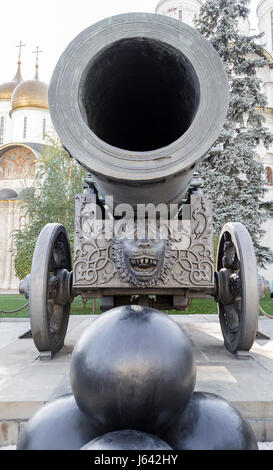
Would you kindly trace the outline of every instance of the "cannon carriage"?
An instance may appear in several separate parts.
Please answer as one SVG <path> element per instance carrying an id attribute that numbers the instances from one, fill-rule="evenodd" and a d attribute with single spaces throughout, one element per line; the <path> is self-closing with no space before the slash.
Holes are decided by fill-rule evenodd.
<path id="1" fill-rule="evenodd" d="M 21 293 L 29 294 L 32 336 L 39 353 L 52 355 L 62 348 L 67 328 L 71 303 L 78 294 L 85 300 L 99 298 L 102 312 L 120 305 L 136 304 L 145 305 L 162 310 L 185 310 L 192 298 L 214 297 L 218 305 L 220 323 L 226 348 L 233 354 L 251 350 L 257 331 L 259 300 L 267 288 L 266 282 L 258 275 L 255 254 L 250 236 L 243 225 L 232 221 L 224 226 L 220 236 L 216 261 L 214 255 L 211 201 L 203 192 L 196 167 L 217 140 L 225 119 L 229 102 L 228 83 L 220 57 L 208 41 L 192 28 L 174 19 L 152 14 L 135 13 L 116 16 L 102 21 L 81 32 L 65 50 L 57 63 L 49 88 L 49 104 L 53 124 L 66 150 L 87 172 L 83 193 L 75 197 L 75 230 L 73 267 L 66 228 L 59 224 L 47 224 L 41 232 L 35 249 L 30 276 L 21 284 Z"/>

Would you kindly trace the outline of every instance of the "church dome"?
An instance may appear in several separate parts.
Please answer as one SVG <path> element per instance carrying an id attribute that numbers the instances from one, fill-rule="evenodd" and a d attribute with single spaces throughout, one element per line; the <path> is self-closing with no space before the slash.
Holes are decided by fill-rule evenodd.
<path id="1" fill-rule="evenodd" d="M 20 83 L 14 90 L 12 96 L 12 110 L 29 107 L 33 107 L 45 109 L 49 109 L 48 102 L 48 85 L 36 78 L 32 80 L 27 80 Z"/>
<path id="2" fill-rule="evenodd" d="M 13 92 L 16 87 L 19 84 L 14 81 L 9 81 L 11 82 L 7 82 L 1 85 L 0 86 L 0 100 L 10 100 Z"/>
<path id="3" fill-rule="evenodd" d="M 23 79 L 21 75 L 21 71 L 20 67 L 22 62 L 18 62 L 18 67 L 17 72 L 15 76 L 11 81 L 4 83 L 0 85 L 0 100 L 10 100 L 12 96 L 13 92 L 17 86 L 17 85 L 23 81 Z"/>

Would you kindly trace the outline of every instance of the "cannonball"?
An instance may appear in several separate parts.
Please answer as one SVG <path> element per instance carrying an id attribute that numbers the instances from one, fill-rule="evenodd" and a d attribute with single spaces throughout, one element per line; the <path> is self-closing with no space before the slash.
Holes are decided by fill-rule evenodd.
<path id="1" fill-rule="evenodd" d="M 180 415 L 176 423 L 169 428 L 166 432 L 160 433 L 160 437 L 166 441 L 173 449 L 178 450 L 258 450 L 257 441 L 250 425 L 230 403 L 221 397 L 215 394 L 200 392 L 194 392 L 186 408 Z"/>
<path id="2" fill-rule="evenodd" d="M 121 430 L 110 433 L 105 434 L 96 438 L 80 449 L 83 450 L 172 450 L 170 446 L 157 437 L 153 435 L 138 431 L 134 430 Z"/>
<path id="3" fill-rule="evenodd" d="M 99 435 L 90 417 L 85 416 L 79 409 L 74 399 L 73 395 L 66 395 L 44 405 L 33 415 L 24 428 L 20 436 L 17 446 L 17 450 L 78 450 L 91 440 Z"/>
<path id="4" fill-rule="evenodd" d="M 71 386 L 78 406 L 85 413 L 95 418 L 102 434 L 121 429 L 134 429 L 154 434 L 160 429 L 164 428 L 177 417 L 178 412 L 185 407 L 194 389 L 196 376 L 196 368 L 190 341 L 180 327 L 166 314 L 151 308 L 139 306 L 123 306 L 111 310 L 98 317 L 83 334 L 75 346 L 71 360 Z"/>

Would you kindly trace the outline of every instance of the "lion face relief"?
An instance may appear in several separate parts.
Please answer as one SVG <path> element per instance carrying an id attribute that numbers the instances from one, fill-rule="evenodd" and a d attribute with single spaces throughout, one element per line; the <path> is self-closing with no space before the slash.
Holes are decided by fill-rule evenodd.
<path id="1" fill-rule="evenodd" d="M 172 251 L 170 241 L 158 238 L 160 237 L 151 238 L 137 239 L 127 238 L 126 233 L 119 237 L 115 237 L 113 242 L 112 251 L 113 258 L 118 271 L 122 279 L 133 285 L 140 287 L 147 287 L 156 286 L 159 280 L 167 282 L 175 259 L 175 255 Z"/>
<path id="2" fill-rule="evenodd" d="M 159 240 L 143 239 L 141 240 L 124 240 L 123 249 L 123 256 L 125 265 L 127 269 L 136 280 L 141 281 L 149 281 L 158 277 L 162 269 L 165 253 L 166 246 L 164 240 Z"/>

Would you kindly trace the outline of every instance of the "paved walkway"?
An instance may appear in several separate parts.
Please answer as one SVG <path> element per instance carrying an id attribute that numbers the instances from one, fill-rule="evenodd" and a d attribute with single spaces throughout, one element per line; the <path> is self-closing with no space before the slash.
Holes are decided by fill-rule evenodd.
<path id="1" fill-rule="evenodd" d="M 197 364 L 197 379 L 195 391 L 205 391 L 218 394 L 233 403 L 238 409 L 250 422 L 259 441 L 273 441 L 273 321 L 264 317 L 259 319 L 259 330 L 269 336 L 270 340 L 256 340 L 248 360 L 239 360 L 227 352 L 223 345 L 223 340 L 217 315 L 190 315 L 173 317 L 185 330 L 191 340 Z M 69 325 L 64 348 L 55 357 L 52 361 L 40 361 L 38 352 L 34 345 L 32 339 L 17 339 L 20 335 L 30 328 L 29 321 L 25 319 L 0 319 L 0 447 L 17 443 L 18 434 L 24 424 L 42 404 L 58 396 L 70 391 L 69 373 L 71 354 L 78 338 L 96 317 L 89 315 L 87 316 L 70 316 Z"/>

